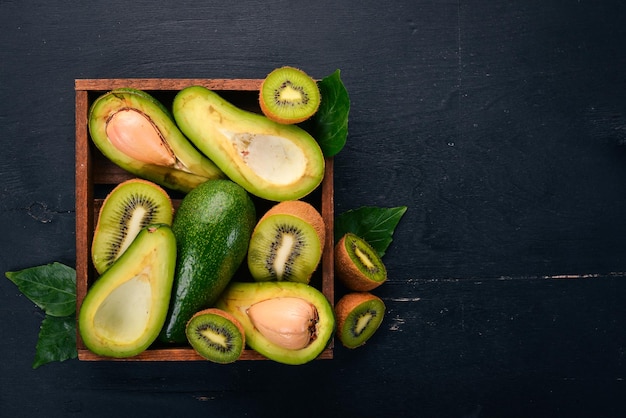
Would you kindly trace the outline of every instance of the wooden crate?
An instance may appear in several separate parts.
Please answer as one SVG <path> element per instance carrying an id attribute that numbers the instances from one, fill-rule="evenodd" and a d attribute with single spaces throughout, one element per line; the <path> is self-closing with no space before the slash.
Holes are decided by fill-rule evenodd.
<path id="1" fill-rule="evenodd" d="M 105 196 L 113 187 L 123 181 L 133 177 L 133 175 L 114 165 L 99 152 L 89 137 L 88 126 L 88 111 L 92 102 L 102 94 L 115 88 L 128 87 L 143 90 L 151 94 L 168 106 L 176 92 L 188 86 L 199 85 L 215 91 L 239 107 L 259 113 L 257 94 L 262 80 L 258 79 L 77 79 L 75 83 L 76 107 L 76 260 L 77 286 L 77 313 L 89 287 L 98 276 L 91 261 L 90 249 L 94 229 L 99 211 Z M 327 158 L 325 177 L 320 187 L 304 199 L 319 209 L 326 224 L 326 243 L 320 266 L 312 279 L 311 284 L 321 290 L 330 302 L 334 305 L 333 240 L 334 213 L 333 190 L 333 158 Z M 88 350 L 78 334 L 77 339 L 78 359 L 84 360 L 165 361 L 181 361 L 204 360 L 189 346 L 167 346 L 158 342 L 142 353 L 132 358 L 116 359 L 99 356 Z M 266 358 L 250 349 L 245 349 L 240 360 L 262 360 Z M 334 340 L 328 346 L 317 359 L 332 359 Z M 170 192 L 175 209 L 183 196 L 176 192 Z M 273 203 L 256 200 L 257 210 L 268 207 Z"/>

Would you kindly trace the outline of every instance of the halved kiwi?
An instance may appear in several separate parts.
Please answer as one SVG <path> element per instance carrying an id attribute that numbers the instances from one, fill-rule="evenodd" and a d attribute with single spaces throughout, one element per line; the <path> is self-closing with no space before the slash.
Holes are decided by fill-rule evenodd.
<path id="1" fill-rule="evenodd" d="M 92 260 L 97 272 L 101 274 L 109 268 L 129 246 L 142 228 L 152 224 L 164 224 L 171 225 L 173 217 L 173 208 L 171 200 L 166 191 L 156 184 L 146 180 L 136 178 L 125 181 L 116 186 L 106 197 L 101 207 L 92 242 Z"/>
<path id="2" fill-rule="evenodd" d="M 345 347 L 352 349 L 361 346 L 372 337 L 379 327 L 383 320 L 386 308 L 383 301 L 378 297 L 368 292 L 353 292 L 345 295 L 336 303 L 335 310 L 337 325 L 336 333 L 337 337 Z"/>
<path id="3" fill-rule="evenodd" d="M 274 70 L 267 75 L 260 88 L 259 101 L 262 112 L 270 119 L 283 124 L 292 124 L 301 122 L 309 118 L 317 112 L 321 99 L 319 88 L 315 80 L 301 70 L 293 67 L 285 66 Z"/>
<path id="4" fill-rule="evenodd" d="M 193 315 L 186 325 L 186 335 L 190 344 L 197 353 L 206 359 L 216 363 L 225 364 L 234 362 L 239 358 L 245 346 L 245 333 L 243 327 L 236 318 L 227 312 L 216 308 L 210 308 L 201 311 Z"/>
<path id="5" fill-rule="evenodd" d="M 282 280 L 308 283 L 313 273 L 316 269 L 321 259 L 325 241 L 325 225 L 321 214 L 310 204 L 303 201 L 296 200 L 281 202 L 272 207 L 258 222 L 252 234 L 248 250 L 247 263 L 252 277 L 257 281 Z"/>
<path id="6" fill-rule="evenodd" d="M 363 239 L 352 233 L 346 233 L 336 245 L 334 250 L 335 264 L 335 272 L 338 278 L 348 289 L 356 291 L 369 291 L 379 286 L 387 280 L 387 273 L 386 268 L 377 252 Z"/>

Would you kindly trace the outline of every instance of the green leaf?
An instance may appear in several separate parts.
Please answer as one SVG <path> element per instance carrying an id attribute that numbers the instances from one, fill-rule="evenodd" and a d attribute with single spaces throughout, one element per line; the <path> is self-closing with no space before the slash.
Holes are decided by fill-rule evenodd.
<path id="1" fill-rule="evenodd" d="M 338 242 L 345 233 L 351 232 L 367 241 L 378 253 L 382 258 L 388 247 L 392 241 L 392 237 L 396 227 L 402 217 L 407 210 L 406 206 L 388 208 L 372 207 L 366 206 L 354 210 L 350 210 L 336 217 L 334 232 L 335 242 Z"/>
<path id="2" fill-rule="evenodd" d="M 63 264 L 56 262 L 55 263 L 29 268 L 19 271 L 5 273 L 7 278 L 13 282 L 21 292 L 39 307 L 48 315 L 61 317 L 74 314 L 76 306 L 76 273 L 74 269 Z"/>
<path id="3" fill-rule="evenodd" d="M 318 142 L 323 153 L 327 157 L 331 157 L 337 154 L 344 146 L 346 142 L 348 131 L 348 118 L 350 107 L 350 100 L 346 89 L 340 77 L 340 70 L 336 70 L 334 73 L 322 79 L 318 84 L 321 95 L 320 107 L 316 113 L 305 127 Z"/>
<path id="4" fill-rule="evenodd" d="M 6 277 L 14 283 L 22 293 L 43 310 L 46 314 L 41 324 L 33 365 L 35 369 L 50 362 L 77 358 L 76 335 L 76 318 L 75 314 L 76 300 L 76 273 L 74 269 L 63 264 L 56 262 L 55 263 L 33 267 L 13 272 L 6 272 Z"/>
<path id="5" fill-rule="evenodd" d="M 56 361 L 63 361 L 70 359 L 77 358 L 76 335 L 76 324 L 75 315 L 71 315 L 62 317 L 56 317 L 47 315 L 42 322 L 36 347 L 36 353 L 32 367 L 35 369 L 45 364 Z"/>

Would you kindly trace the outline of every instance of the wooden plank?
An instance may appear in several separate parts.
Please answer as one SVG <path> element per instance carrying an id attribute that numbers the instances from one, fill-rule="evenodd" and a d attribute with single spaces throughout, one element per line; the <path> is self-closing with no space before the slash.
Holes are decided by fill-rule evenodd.
<path id="1" fill-rule="evenodd" d="M 326 158 L 326 170 L 324 179 L 322 185 L 322 202 L 321 213 L 325 223 L 325 233 L 324 254 L 322 260 L 323 279 L 322 288 L 324 294 L 333 306 L 335 301 L 334 286 L 334 192 L 334 162 L 333 158 Z"/>
<path id="2" fill-rule="evenodd" d="M 144 90 L 158 90 L 156 91 L 179 90 L 191 86 L 202 86 L 214 90 L 254 91 L 259 89 L 263 79 L 199 79 L 189 78 L 171 79 L 149 78 L 127 78 L 125 79 L 79 79 L 75 80 L 75 89 L 89 91 L 107 91 L 112 89 L 129 87 Z"/>
<path id="3" fill-rule="evenodd" d="M 76 136 L 75 150 L 76 156 L 76 237 L 76 264 L 77 286 L 77 313 L 80 309 L 81 303 L 87 291 L 90 267 L 89 249 L 91 244 L 89 238 L 89 231 L 93 231 L 93 212 L 92 208 L 93 196 L 93 189 L 91 181 L 92 167 L 90 163 L 91 159 L 91 154 L 87 130 L 87 120 L 88 104 L 87 91 L 76 91 L 76 108 L 75 112 Z"/>

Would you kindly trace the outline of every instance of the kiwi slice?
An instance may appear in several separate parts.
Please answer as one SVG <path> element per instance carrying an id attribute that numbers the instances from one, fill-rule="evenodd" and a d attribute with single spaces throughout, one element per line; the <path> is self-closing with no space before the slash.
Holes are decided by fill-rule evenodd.
<path id="1" fill-rule="evenodd" d="M 345 295 L 339 300 L 335 306 L 335 310 L 337 325 L 336 333 L 337 337 L 345 347 L 352 349 L 361 346 L 372 337 L 379 327 L 384 317 L 386 307 L 380 298 L 368 292 L 353 292 Z"/>
<path id="2" fill-rule="evenodd" d="M 101 207 L 93 238 L 91 251 L 93 264 L 97 272 L 101 274 L 109 268 L 129 246 L 142 228 L 152 224 L 166 224 L 171 226 L 173 217 L 173 208 L 171 200 L 166 191 L 156 184 L 146 180 L 136 178 L 122 182 L 107 195 Z"/>
<path id="3" fill-rule="evenodd" d="M 319 106 L 321 99 L 319 88 L 315 80 L 301 70 L 293 67 L 285 66 L 274 70 L 267 75 L 260 88 L 259 101 L 262 112 L 270 119 L 283 124 L 292 124 L 301 122 L 308 119 L 315 114 Z"/>
<path id="4" fill-rule="evenodd" d="M 243 328 L 237 319 L 227 312 L 216 308 L 209 308 L 194 314 L 187 324 L 185 330 L 187 338 L 190 344 L 197 353 L 204 358 L 213 362 L 223 364 L 231 363 L 238 360 L 245 346 L 245 333 Z"/>
<path id="5" fill-rule="evenodd" d="M 248 250 L 247 262 L 251 275 L 257 281 L 283 280 L 304 283 L 309 283 L 310 279 L 320 262 L 325 242 L 325 225 L 321 214 L 310 204 L 303 201 L 296 200 L 280 202 L 267 211 L 258 222 L 252 234 Z"/>
<path id="6" fill-rule="evenodd" d="M 379 286 L 387 280 L 387 272 L 381 258 L 375 250 L 363 239 L 352 233 L 346 233 L 336 245 L 334 250 L 335 262 L 335 272 L 338 278 L 348 289 L 356 291 L 369 291 Z"/>

